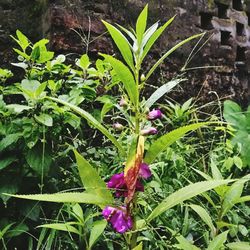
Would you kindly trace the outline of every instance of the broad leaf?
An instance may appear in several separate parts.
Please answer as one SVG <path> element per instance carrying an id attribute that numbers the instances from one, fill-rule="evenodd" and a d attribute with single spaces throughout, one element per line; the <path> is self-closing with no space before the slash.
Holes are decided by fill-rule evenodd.
<path id="1" fill-rule="evenodd" d="M 17 134 L 9 134 L 4 138 L 0 141 L 0 152 L 2 151 L 9 146 L 16 142 L 21 136 L 21 134 L 19 133 L 15 133 Z"/>
<path id="2" fill-rule="evenodd" d="M 52 116 L 51 116 L 47 114 L 40 114 L 38 115 L 34 115 L 35 120 L 41 124 L 42 124 L 49 127 L 53 126 L 53 120 Z"/>
<path id="3" fill-rule="evenodd" d="M 147 219 L 147 221 L 151 221 L 153 219 L 157 217 L 169 209 L 183 202 L 207 191 L 215 188 L 221 185 L 226 184 L 230 182 L 232 182 L 232 180 L 212 180 L 210 181 L 204 181 L 191 184 L 183 188 L 182 188 L 175 192 L 170 195 L 159 204 L 151 213 Z"/>
<path id="4" fill-rule="evenodd" d="M 92 115 L 80 108 L 70 103 L 57 98 L 50 97 L 46 97 L 46 98 L 51 100 L 62 104 L 70 108 L 70 109 L 78 114 L 85 119 L 92 125 L 104 134 L 118 149 L 121 155 L 125 155 L 125 151 L 121 145 L 115 138 L 112 134 L 110 134 L 108 130 L 95 119 Z"/>
<path id="5" fill-rule="evenodd" d="M 79 174 L 84 187 L 88 193 L 94 194 L 97 196 L 101 197 L 109 203 L 111 204 L 113 203 L 113 199 L 112 195 L 108 189 L 105 182 L 101 179 L 97 172 L 88 161 L 75 150 L 74 151 L 77 163 Z"/>
<path id="6" fill-rule="evenodd" d="M 5 168 L 11 164 L 13 162 L 17 160 L 16 156 L 8 156 L 2 159 L 0 159 L 0 170 L 4 169 Z"/>
<path id="7" fill-rule="evenodd" d="M 133 58 L 133 57 L 128 40 L 126 38 L 117 28 L 110 24 L 104 21 L 102 21 L 108 30 L 111 36 L 121 53 L 128 66 L 133 70 L 134 69 Z"/>
<path id="8" fill-rule="evenodd" d="M 147 80 L 155 70 L 165 59 L 166 58 L 171 54 L 177 49 L 186 43 L 194 39 L 204 35 L 204 33 L 200 33 L 202 34 L 197 34 L 190 37 L 180 42 L 164 54 L 153 66 L 147 74 L 145 80 L 146 82 Z"/>
<path id="9" fill-rule="evenodd" d="M 12 111 L 12 109 L 14 113 L 18 113 L 18 114 L 26 110 L 28 110 L 32 109 L 32 107 L 24 105 L 16 104 L 8 104 L 10 105 L 6 105 L 6 109 L 7 108 Z"/>
<path id="10" fill-rule="evenodd" d="M 39 228 L 48 228 L 57 230 L 64 231 L 77 234 L 80 235 L 80 232 L 74 227 L 68 223 L 52 223 L 50 224 L 46 224 L 38 226 L 36 227 Z"/>
<path id="11" fill-rule="evenodd" d="M 197 123 L 193 124 L 181 127 L 170 132 L 164 135 L 159 138 L 151 145 L 146 154 L 144 160 L 144 162 L 148 164 L 152 163 L 161 152 L 162 152 L 173 143 L 180 139 L 181 138 L 187 133 L 191 131 L 195 130 L 203 126 L 205 126 L 209 124 L 210 123 Z"/>
<path id="12" fill-rule="evenodd" d="M 3 194 L 3 195 L 24 199 L 42 201 L 50 202 L 63 203 L 82 203 L 99 205 L 111 205 L 102 197 L 98 196 L 95 194 L 83 192 L 66 192 L 64 193 L 45 194 L 41 194 L 21 195 L 15 195 L 4 193 Z"/>
<path id="13" fill-rule="evenodd" d="M 185 81 L 185 79 L 176 79 L 169 82 L 168 82 L 157 89 L 149 98 L 146 102 L 145 106 L 148 108 L 149 108 L 156 102 L 165 94 L 167 93 L 172 89 L 178 84 L 183 81 Z"/>
<path id="14" fill-rule="evenodd" d="M 212 221 L 212 218 L 211 217 L 206 210 L 202 207 L 198 205 L 190 205 L 190 206 L 200 217 L 208 226 L 210 228 L 211 232 L 211 233 L 214 237 L 216 233 L 216 229 Z"/>
<path id="15" fill-rule="evenodd" d="M 107 225 L 107 221 L 105 220 L 100 220 L 95 222 L 94 221 L 93 226 L 90 233 L 89 244 L 89 249 L 91 249 L 97 240 L 103 232 L 105 229 Z"/>
<path id="16" fill-rule="evenodd" d="M 226 231 L 216 236 L 213 240 L 209 245 L 207 249 L 208 250 L 219 250 L 224 246 L 222 245 L 226 242 L 227 238 L 228 231 Z"/>
<path id="17" fill-rule="evenodd" d="M 115 71 L 117 75 L 123 84 L 128 95 L 132 103 L 136 106 L 138 102 L 139 95 L 138 88 L 137 88 L 135 80 L 131 72 L 127 66 L 126 66 L 120 61 L 109 55 L 103 54 L 99 54 L 102 55 L 104 57 L 107 62 L 109 62 Z"/>

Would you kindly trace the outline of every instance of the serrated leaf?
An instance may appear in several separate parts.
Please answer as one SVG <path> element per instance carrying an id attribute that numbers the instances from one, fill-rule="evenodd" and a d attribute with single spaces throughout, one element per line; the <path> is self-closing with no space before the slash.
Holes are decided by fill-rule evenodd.
<path id="1" fill-rule="evenodd" d="M 111 193 L 107 187 L 105 182 L 101 179 L 97 172 L 87 160 L 75 150 L 74 149 L 74 153 L 76 158 L 79 174 L 83 185 L 87 192 L 95 195 L 101 197 L 109 203 L 112 204 L 113 202 L 113 198 Z"/>
<path id="2" fill-rule="evenodd" d="M 3 195 L 7 195 L 6 196 L 18 198 L 31 200 L 42 201 L 50 202 L 63 203 L 82 203 L 98 205 L 104 205 L 102 206 L 110 205 L 107 201 L 100 197 L 95 194 L 93 194 L 85 192 L 66 192 L 68 193 L 63 193 L 45 194 L 41 194 L 21 195 L 14 195 L 6 193 L 3 193 Z"/>
<path id="3" fill-rule="evenodd" d="M 212 240 L 207 249 L 208 250 L 220 250 L 223 246 L 227 239 L 227 237 L 228 231 L 226 231 L 218 235 Z"/>
<path id="4" fill-rule="evenodd" d="M 154 142 L 152 144 L 146 153 L 144 160 L 145 163 L 150 164 L 156 159 L 156 157 L 168 147 L 175 142 L 181 138 L 187 133 L 191 131 L 195 130 L 203 126 L 205 126 L 209 124 L 210 123 L 197 123 L 193 124 L 181 127 L 170 132 L 164 135 L 159 138 Z"/>
<path id="5" fill-rule="evenodd" d="M 126 38 L 117 28 L 110 24 L 104 21 L 102 21 L 108 30 L 112 38 L 117 46 L 123 57 L 123 58 L 129 67 L 133 70 L 134 68 L 133 57 L 128 40 Z"/>
<path id="6" fill-rule="evenodd" d="M 85 119 L 92 125 L 104 134 L 118 149 L 121 155 L 125 155 L 125 151 L 121 145 L 109 131 L 102 125 L 91 115 L 87 112 L 80 108 L 70 103 L 57 98 L 50 97 L 46 97 L 46 98 L 59 103 L 68 107 L 73 111 L 75 112 Z"/>
<path id="7" fill-rule="evenodd" d="M 100 220 L 95 222 L 94 221 L 93 226 L 90 232 L 89 244 L 89 248 L 90 250 L 98 239 L 105 229 L 107 225 L 107 221 L 105 220 Z"/>
<path id="8" fill-rule="evenodd" d="M 232 180 L 212 180 L 210 181 L 204 181 L 191 184 L 183 188 L 182 188 L 175 192 L 170 195 L 165 199 L 158 205 L 156 207 L 151 213 L 147 219 L 147 221 L 150 221 L 169 209 L 183 202 L 207 191 L 215 188 L 221 185 L 226 184 L 230 182 L 232 182 Z"/>
<path id="9" fill-rule="evenodd" d="M 123 84 L 128 95 L 132 103 L 136 106 L 137 106 L 139 95 L 135 80 L 131 72 L 127 66 L 126 66 L 120 61 L 109 55 L 103 54 L 99 54 L 104 57 L 107 62 L 109 62 L 115 71 L 117 75 Z"/>

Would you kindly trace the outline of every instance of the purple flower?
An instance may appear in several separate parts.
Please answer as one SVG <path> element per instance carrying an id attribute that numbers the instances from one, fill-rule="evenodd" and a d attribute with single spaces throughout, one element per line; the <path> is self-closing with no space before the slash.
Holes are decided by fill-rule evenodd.
<path id="1" fill-rule="evenodd" d="M 141 130 L 141 135 L 153 135 L 158 133 L 156 132 L 158 132 L 156 128 L 152 127 L 149 128 Z"/>
<path id="2" fill-rule="evenodd" d="M 103 217 L 109 222 L 110 222 L 115 231 L 122 234 L 126 232 L 127 231 L 132 229 L 133 224 L 131 216 L 127 213 L 126 208 L 123 206 L 115 208 L 110 206 L 106 206 L 102 212 Z"/>
<path id="3" fill-rule="evenodd" d="M 120 196 L 127 197 L 128 194 L 127 189 L 127 188 L 124 177 L 124 173 L 122 172 L 123 173 L 115 174 L 113 175 L 110 180 L 107 184 L 108 189 L 109 188 L 112 188 L 116 190 L 116 194 L 115 192 L 116 197 L 122 197 Z M 144 188 L 142 184 L 139 180 L 137 180 L 136 185 L 136 191 L 140 191 L 143 192 L 144 190 Z"/>
<path id="4" fill-rule="evenodd" d="M 148 179 L 150 177 L 151 177 L 152 174 L 149 167 L 146 163 L 141 163 L 140 166 L 139 175 L 141 178 Z"/>
<path id="5" fill-rule="evenodd" d="M 148 113 L 147 118 L 149 120 L 154 120 L 162 117 L 162 112 L 158 109 L 154 109 Z"/>
<path id="6" fill-rule="evenodd" d="M 123 125 L 117 122 L 118 123 L 114 123 L 113 126 L 113 128 L 118 131 L 124 130 L 122 129 L 124 128 Z"/>

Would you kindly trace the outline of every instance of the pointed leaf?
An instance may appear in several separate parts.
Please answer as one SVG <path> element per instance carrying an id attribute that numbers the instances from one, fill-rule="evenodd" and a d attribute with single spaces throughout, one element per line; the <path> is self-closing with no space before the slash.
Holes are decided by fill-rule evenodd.
<path id="1" fill-rule="evenodd" d="M 111 36 L 118 48 L 127 64 L 132 70 L 134 69 L 133 58 L 133 57 L 128 40 L 126 38 L 117 28 L 110 24 L 104 21 L 102 21 L 108 30 Z"/>
<path id="2" fill-rule="evenodd" d="M 99 54 L 102 55 L 104 57 L 107 62 L 109 62 L 115 71 L 117 75 L 123 84 L 132 103 L 136 106 L 138 102 L 138 97 L 139 95 L 138 90 L 136 85 L 135 80 L 131 72 L 128 68 L 127 66 L 126 66 L 120 61 L 109 55 L 103 54 Z"/>
<path id="3" fill-rule="evenodd" d="M 144 160 L 144 162 L 148 164 L 152 163 L 161 152 L 162 152 L 173 143 L 180 139 L 181 138 L 187 133 L 191 131 L 195 130 L 203 126 L 205 126 L 209 124 L 210 123 L 197 123 L 193 124 L 181 127 L 170 132 L 164 135 L 159 138 L 151 145 L 146 154 Z"/>
<path id="4" fill-rule="evenodd" d="M 106 200 L 101 197 L 91 193 L 81 192 L 68 192 L 66 193 L 62 193 L 46 194 L 42 194 L 22 195 L 15 195 L 4 193 L 3 194 L 3 195 L 24 199 L 42 201 L 50 202 L 63 203 L 82 203 L 100 205 L 106 206 L 104 205 L 110 205 Z"/>
<path id="5" fill-rule="evenodd" d="M 36 227 L 39 228 L 48 228 L 57 230 L 64 231 L 77 234 L 80 235 L 80 232 L 74 227 L 66 223 L 52 223 L 50 224 L 46 224 L 38 226 Z"/>
<path id="6" fill-rule="evenodd" d="M 250 242 L 232 242 L 234 243 L 230 243 L 226 244 L 227 247 L 232 250 L 249 250 L 250 248 Z"/>
<path id="7" fill-rule="evenodd" d="M 88 193 L 94 194 L 97 196 L 101 197 L 109 203 L 112 204 L 113 202 L 113 198 L 111 193 L 107 187 L 105 182 L 101 179 L 97 172 L 87 160 L 75 150 L 74 149 L 74 153 L 76 158 L 79 174 L 84 187 Z"/>
<path id="8" fill-rule="evenodd" d="M 147 4 L 142 11 L 139 16 L 136 23 L 136 32 L 138 43 L 139 47 L 140 46 L 142 41 L 143 35 L 146 29 L 147 21 L 148 8 L 148 4 Z"/>
<path id="9" fill-rule="evenodd" d="M 205 192 L 221 185 L 226 184 L 230 182 L 232 182 L 232 180 L 214 180 L 210 181 L 204 181 L 191 184 L 183 188 L 182 188 L 175 192 L 170 195 L 159 204 L 151 213 L 147 219 L 147 221 L 150 221 L 169 209 L 185 201 Z"/>
<path id="10" fill-rule="evenodd" d="M 103 232 L 105 229 L 107 225 L 107 221 L 105 220 L 99 220 L 101 221 L 97 221 L 93 223 L 93 226 L 90 233 L 89 244 L 89 249 L 91 249 L 97 240 Z"/>
<path id="11" fill-rule="evenodd" d="M 146 102 L 145 106 L 148 108 L 149 108 L 156 102 L 165 94 L 167 93 L 172 89 L 178 84 L 181 82 L 187 80 L 185 79 L 176 79 L 169 82 L 168 82 L 157 89 L 149 98 Z"/>
<path id="12" fill-rule="evenodd" d="M 141 242 L 140 241 L 139 245 L 138 245 L 134 248 L 131 250 L 143 250 L 143 243 Z"/>
<path id="13" fill-rule="evenodd" d="M 171 24 L 175 17 L 175 16 L 173 17 L 169 20 L 162 26 L 155 31 L 146 44 L 144 49 L 143 52 L 141 61 L 142 60 L 143 60 L 149 51 L 156 41 L 167 27 Z"/>
<path id="14" fill-rule="evenodd" d="M 121 155 L 125 155 L 125 151 L 121 145 L 115 138 L 112 134 L 110 134 L 108 130 L 102 125 L 90 114 L 77 106 L 70 103 L 57 98 L 50 97 L 46 97 L 46 98 L 51 100 L 62 104 L 68 107 L 75 112 L 85 119 L 91 124 L 105 135 L 118 149 Z"/>
<path id="15" fill-rule="evenodd" d="M 202 34 L 197 34 L 190 37 L 180 42 L 164 54 L 153 66 L 147 74 L 145 78 L 145 81 L 147 81 L 147 80 L 155 70 L 165 59 L 166 58 L 177 49 L 186 43 L 194 39 L 204 35 L 204 33 L 200 33 Z"/>
<path id="16" fill-rule="evenodd" d="M 176 237 L 176 238 L 179 243 L 179 244 L 174 245 L 177 247 L 179 248 L 177 249 L 188 250 L 197 250 L 201 249 L 199 248 L 194 245 L 189 241 L 181 235 L 179 236 Z"/>
<path id="17" fill-rule="evenodd" d="M 198 205 L 193 205 L 195 204 L 189 206 L 201 217 L 201 218 L 209 227 L 213 236 L 215 236 L 216 232 L 216 229 L 212 221 L 212 218 L 211 217 L 206 210 L 202 207 Z"/>
<path id="18" fill-rule="evenodd" d="M 213 240 L 209 245 L 207 249 L 208 250 L 220 250 L 224 243 L 226 242 L 227 238 L 228 231 L 226 231 L 216 236 Z"/>

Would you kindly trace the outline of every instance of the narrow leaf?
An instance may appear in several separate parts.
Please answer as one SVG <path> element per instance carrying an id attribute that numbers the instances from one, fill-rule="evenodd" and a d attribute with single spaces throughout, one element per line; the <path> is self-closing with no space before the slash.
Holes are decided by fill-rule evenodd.
<path id="1" fill-rule="evenodd" d="M 97 196 L 101 197 L 109 203 L 111 204 L 113 203 L 113 199 L 112 195 L 108 189 L 105 182 L 101 179 L 97 172 L 87 160 L 75 150 L 74 149 L 74 153 L 76 158 L 79 174 L 84 187 L 88 193 L 94 194 Z"/>
<path id="2" fill-rule="evenodd" d="M 133 60 L 133 56 L 130 48 L 128 40 L 126 38 L 117 28 L 110 24 L 104 21 L 102 21 L 108 30 L 112 38 L 117 46 L 123 57 L 123 58 L 131 69 L 133 70 L 134 68 Z"/>
<path id="3" fill-rule="evenodd" d="M 213 236 L 215 236 L 216 230 L 216 229 L 212 221 L 211 217 L 206 210 L 202 207 L 198 205 L 190 205 L 190 206 L 200 217 L 208 226 L 210 229 Z"/>
<path id="4" fill-rule="evenodd" d="M 102 55 L 104 57 L 107 62 L 109 62 L 115 71 L 117 75 L 123 84 L 132 103 L 136 106 L 138 102 L 138 97 L 139 95 L 138 90 L 136 85 L 135 80 L 131 72 L 128 68 L 127 66 L 126 66 L 120 61 L 109 55 L 103 54 L 99 54 Z"/>
<path id="5" fill-rule="evenodd" d="M 181 235 L 179 236 L 178 237 L 177 235 L 176 240 L 180 243 L 174 246 L 178 247 L 178 249 L 187 250 L 197 250 L 201 249 L 195 246 L 196 245 L 191 244 L 191 242 L 186 239 Z"/>
<path id="6" fill-rule="evenodd" d="M 84 192 L 66 192 L 68 193 L 63 193 L 45 194 L 41 194 L 21 195 L 15 195 L 4 193 L 3 194 L 7 196 L 24 199 L 42 201 L 50 202 L 65 203 L 83 203 L 99 205 L 110 205 L 106 200 L 101 197 L 94 194 Z"/>
<path id="7" fill-rule="evenodd" d="M 150 164 L 156 159 L 156 157 L 168 147 L 175 142 L 181 138 L 187 133 L 191 131 L 195 130 L 201 127 L 210 124 L 208 123 L 197 123 L 193 124 L 181 127 L 170 132 L 164 135 L 159 138 L 151 145 L 146 154 L 144 160 L 145 163 Z"/>
<path id="8" fill-rule="evenodd" d="M 168 82 L 157 89 L 149 98 L 146 102 L 145 106 L 149 108 L 156 102 L 165 94 L 167 93 L 172 89 L 178 84 L 181 82 L 187 80 L 185 79 L 176 79 L 169 82 Z"/>
<path id="9" fill-rule="evenodd" d="M 39 228 L 48 228 L 57 230 L 64 231 L 77 234 L 80 235 L 80 232 L 74 227 L 66 223 L 52 223 L 50 224 L 46 224 L 38 226 L 36 227 Z"/>
<path id="10" fill-rule="evenodd" d="M 147 221 L 150 221 L 169 209 L 183 202 L 207 191 L 215 188 L 221 185 L 226 184 L 230 182 L 232 182 L 232 180 L 213 180 L 211 181 L 204 181 L 191 184 L 183 188 L 182 188 L 175 192 L 170 195 L 159 204 L 151 213 L 147 219 Z"/>
<path id="11" fill-rule="evenodd" d="M 46 97 L 46 98 L 62 104 L 68 107 L 75 112 L 85 119 L 106 136 L 118 149 L 121 155 L 125 155 L 125 151 L 121 145 L 115 138 L 112 134 L 110 134 L 108 130 L 102 125 L 90 114 L 77 106 L 70 103 L 57 98 L 50 97 Z"/>
<path id="12" fill-rule="evenodd" d="M 165 53 L 153 66 L 150 70 L 146 76 L 145 81 L 147 81 L 147 80 L 155 70 L 165 59 L 166 58 L 177 49 L 186 43 L 194 39 L 204 35 L 204 33 L 200 33 L 202 34 L 197 34 L 190 37 L 180 42 L 172 48 Z"/>
<path id="13" fill-rule="evenodd" d="M 136 32 L 139 48 L 140 46 L 142 41 L 143 35 L 146 29 L 147 22 L 148 6 L 149 5 L 146 5 L 140 14 L 137 20 L 136 25 Z"/>
<path id="14" fill-rule="evenodd" d="M 226 231 L 216 236 L 213 240 L 209 245 L 207 249 L 208 250 L 220 250 L 224 243 L 226 242 L 227 238 L 228 231 Z"/>
<path id="15" fill-rule="evenodd" d="M 107 225 L 107 221 L 105 220 L 102 220 L 94 222 L 93 226 L 90 233 L 89 244 L 89 249 L 91 249 L 97 240 L 103 232 L 105 229 Z"/>
<path id="16" fill-rule="evenodd" d="M 234 243 L 230 243 L 226 244 L 227 247 L 232 250 L 249 250 L 250 248 L 250 242 L 232 242 Z"/>

